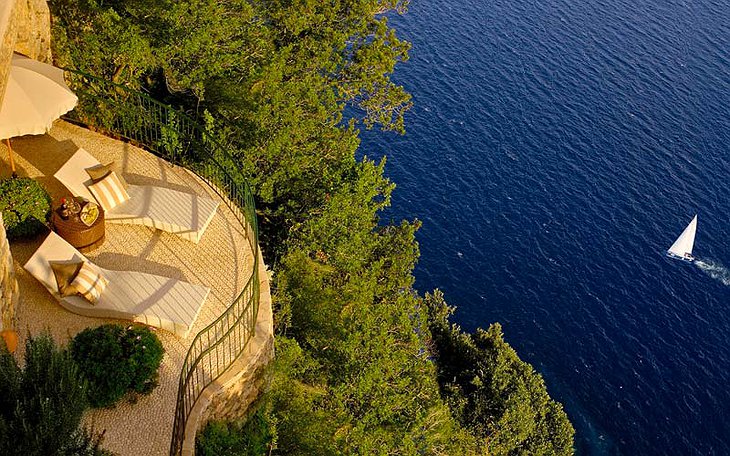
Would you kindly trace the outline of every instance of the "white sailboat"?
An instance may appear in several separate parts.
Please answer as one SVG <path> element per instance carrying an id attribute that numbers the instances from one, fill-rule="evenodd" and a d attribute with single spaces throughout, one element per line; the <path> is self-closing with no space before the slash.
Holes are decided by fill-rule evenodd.
<path id="1" fill-rule="evenodd" d="M 691 262 L 695 259 L 692 253 L 697 227 L 697 216 L 696 214 L 692 220 L 677 239 L 672 245 L 667 252 L 667 255 L 671 257 Z"/>

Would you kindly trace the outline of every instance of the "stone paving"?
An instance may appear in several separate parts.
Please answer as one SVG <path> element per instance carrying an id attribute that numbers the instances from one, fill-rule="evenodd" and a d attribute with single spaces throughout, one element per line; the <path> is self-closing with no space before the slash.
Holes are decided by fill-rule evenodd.
<path id="1" fill-rule="evenodd" d="M 211 292 L 188 338 L 182 339 L 161 330 L 157 331 L 166 351 L 160 370 L 160 385 L 148 396 L 141 397 L 136 403 L 123 402 L 110 409 L 95 410 L 88 413 L 84 421 L 96 430 L 105 432 L 103 447 L 122 455 L 161 455 L 168 454 L 180 371 L 186 352 L 195 335 L 224 311 L 244 285 L 252 272 L 253 257 L 242 226 L 223 202 L 198 245 L 171 234 L 136 225 L 106 224 L 106 240 L 102 247 L 85 255 L 92 261 L 107 269 L 132 270 L 167 276 L 210 287 Z M 16 138 L 12 142 L 18 175 L 34 177 L 47 189 L 56 202 L 69 193 L 52 175 L 81 146 L 103 163 L 113 160 L 130 184 L 151 184 L 220 198 L 188 170 L 172 165 L 138 148 L 62 121 L 57 121 L 49 134 Z M 80 316 L 64 310 L 44 287 L 25 271 L 22 266 L 44 239 L 43 235 L 32 241 L 11 244 L 19 284 L 20 296 L 17 312 L 17 329 L 21 339 L 18 352 L 22 354 L 25 336 L 47 330 L 58 342 L 65 343 L 83 329 L 114 321 Z M 0 146 L 0 178 L 7 178 L 10 173 L 5 144 Z"/>

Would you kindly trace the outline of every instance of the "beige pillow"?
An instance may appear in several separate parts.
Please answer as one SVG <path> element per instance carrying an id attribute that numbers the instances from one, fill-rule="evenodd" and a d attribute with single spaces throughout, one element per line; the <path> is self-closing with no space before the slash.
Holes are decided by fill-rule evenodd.
<path id="1" fill-rule="evenodd" d="M 120 181 L 116 173 L 112 171 L 100 181 L 89 186 L 89 189 L 98 202 L 105 211 L 109 211 L 118 205 L 128 200 L 129 196 L 126 190 Z"/>
<path id="2" fill-rule="evenodd" d="M 70 286 L 74 291 L 82 296 L 90 302 L 90 303 L 95 304 L 108 284 L 108 279 L 105 278 L 99 270 L 91 266 L 89 262 L 83 262 L 82 266 Z"/>
<path id="3" fill-rule="evenodd" d="M 85 170 L 89 176 L 92 181 L 92 183 L 96 183 L 106 177 L 112 172 L 114 172 L 114 161 L 113 161 L 105 165 L 100 164 Z M 125 189 L 128 188 L 128 184 L 121 174 L 116 174 L 122 185 Z"/>
<path id="4" fill-rule="evenodd" d="M 48 262 L 54 274 L 60 296 L 64 297 L 76 294 L 76 290 L 70 286 L 80 270 L 83 264 L 83 261 L 71 262 Z"/>

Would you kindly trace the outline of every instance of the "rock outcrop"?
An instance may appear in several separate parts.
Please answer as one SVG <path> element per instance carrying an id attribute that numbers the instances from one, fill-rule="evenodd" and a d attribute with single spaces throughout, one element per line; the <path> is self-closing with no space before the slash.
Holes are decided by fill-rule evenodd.
<path id="1" fill-rule="evenodd" d="M 52 63 L 51 44 L 51 21 L 49 8 L 45 0 L 1 0 L 0 5 L 0 101 L 5 92 L 11 59 L 14 51 L 43 62 Z"/>
<path id="2" fill-rule="evenodd" d="M 29 57 L 47 63 L 52 63 L 51 44 L 51 20 L 49 8 L 45 0 L 15 0 L 14 19 L 16 31 L 16 40 L 14 50 Z"/>

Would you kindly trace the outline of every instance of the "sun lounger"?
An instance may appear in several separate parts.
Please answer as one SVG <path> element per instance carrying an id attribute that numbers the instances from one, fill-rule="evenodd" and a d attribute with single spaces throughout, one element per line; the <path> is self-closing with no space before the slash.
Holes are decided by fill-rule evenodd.
<path id="1" fill-rule="evenodd" d="M 105 213 L 105 220 L 110 223 L 133 224 L 140 224 L 178 235 L 197 244 L 214 215 L 219 203 L 209 198 L 161 187 L 129 185 L 127 189 L 130 199 Z M 92 182 L 85 170 L 101 163 L 83 149 L 79 149 L 58 171 L 54 176 L 76 196 L 81 196 L 91 201 L 96 201 L 88 187 Z"/>
<path id="2" fill-rule="evenodd" d="M 183 338 L 187 336 L 210 292 L 209 288 L 174 279 L 140 272 L 108 270 L 95 265 L 108 280 L 108 284 L 95 305 L 78 295 L 63 297 L 59 294 L 56 280 L 48 261 L 58 262 L 88 260 L 68 243 L 52 231 L 44 242 L 24 266 L 27 271 L 43 284 L 65 309 L 78 314 L 91 317 L 120 319 L 129 320 L 169 331 Z"/>

